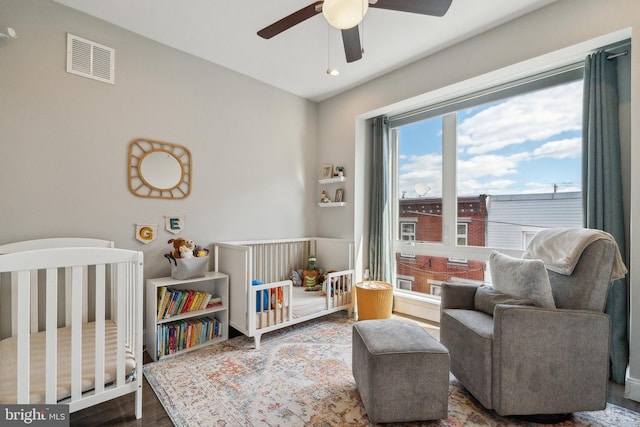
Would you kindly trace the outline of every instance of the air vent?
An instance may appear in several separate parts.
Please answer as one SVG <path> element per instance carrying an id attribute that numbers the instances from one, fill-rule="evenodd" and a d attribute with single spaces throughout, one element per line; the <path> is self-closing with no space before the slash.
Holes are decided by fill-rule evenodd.
<path id="1" fill-rule="evenodd" d="M 114 84 L 114 70 L 115 50 L 111 48 L 79 37 L 68 33 L 67 36 L 67 72 L 107 83 Z"/>

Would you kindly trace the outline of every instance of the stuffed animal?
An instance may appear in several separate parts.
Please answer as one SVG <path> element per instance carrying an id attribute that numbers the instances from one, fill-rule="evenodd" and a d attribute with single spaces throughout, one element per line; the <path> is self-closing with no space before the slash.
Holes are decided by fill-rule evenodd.
<path id="1" fill-rule="evenodd" d="M 283 297 L 283 292 L 282 287 L 278 287 L 276 288 L 272 288 L 271 291 L 271 305 L 272 309 L 280 308 L 282 307 Z"/>
<path id="2" fill-rule="evenodd" d="M 299 287 L 303 285 L 303 281 L 301 276 L 301 272 L 299 272 L 295 270 L 293 270 L 290 275 L 290 277 L 293 283 L 293 285 Z"/>
<path id="3" fill-rule="evenodd" d="M 304 270 L 302 274 L 304 284 L 307 288 L 307 291 L 315 290 L 319 290 L 321 288 L 320 284 L 318 280 L 318 276 L 320 275 L 320 271 L 316 269 L 315 262 L 316 262 L 316 258 L 314 254 L 310 254 L 308 258 L 309 266 L 308 264 L 308 269 Z"/>
<path id="4" fill-rule="evenodd" d="M 193 250 L 188 247 L 189 246 L 183 245 L 179 247 L 180 258 L 192 258 L 194 257 Z"/>
<path id="5" fill-rule="evenodd" d="M 175 239 L 170 239 L 169 238 L 168 243 L 173 244 L 173 249 L 174 247 L 172 254 L 174 258 L 181 258 L 180 250 L 179 249 L 180 247 L 185 245 L 185 239 L 181 238 L 177 238 Z"/>
<path id="6" fill-rule="evenodd" d="M 207 255 L 207 251 L 200 246 L 201 245 L 196 245 L 193 251 L 194 256 L 197 257 L 203 257 Z"/>
<path id="7" fill-rule="evenodd" d="M 174 258 L 181 258 L 183 257 L 180 251 L 180 246 L 184 246 L 191 251 L 191 255 L 193 256 L 193 252 L 195 245 L 193 241 L 189 239 L 177 238 L 175 239 L 169 239 L 167 243 L 172 243 L 174 249 L 172 253 Z"/>

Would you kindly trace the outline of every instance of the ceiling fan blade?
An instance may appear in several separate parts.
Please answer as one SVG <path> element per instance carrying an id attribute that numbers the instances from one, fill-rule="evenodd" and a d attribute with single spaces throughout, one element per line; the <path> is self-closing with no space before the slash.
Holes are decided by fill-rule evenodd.
<path id="1" fill-rule="evenodd" d="M 360 41 L 359 30 L 358 26 L 345 30 L 341 30 L 342 36 L 347 64 L 358 60 L 362 58 L 362 50 Z"/>
<path id="2" fill-rule="evenodd" d="M 448 10 L 453 0 L 377 0 L 377 2 L 370 2 L 370 7 L 407 12 L 442 17 Z"/>
<path id="3" fill-rule="evenodd" d="M 322 12 L 321 6 L 324 1 L 317 1 L 301 9 L 258 31 L 257 33 L 261 38 L 269 39 L 298 24 Z"/>

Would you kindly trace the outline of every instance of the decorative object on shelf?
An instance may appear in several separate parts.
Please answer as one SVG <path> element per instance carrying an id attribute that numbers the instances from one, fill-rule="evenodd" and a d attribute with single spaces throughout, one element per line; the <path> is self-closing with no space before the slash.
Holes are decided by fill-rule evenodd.
<path id="1" fill-rule="evenodd" d="M 187 148 L 181 145 L 147 139 L 137 139 L 131 142 L 129 149 L 129 155 L 128 178 L 130 191 L 138 197 L 153 198 L 178 199 L 186 198 L 191 192 L 192 173 L 191 154 Z"/>
<path id="2" fill-rule="evenodd" d="M 165 218 L 165 227 L 166 231 L 174 234 L 178 234 L 183 230 L 184 226 L 184 215 L 166 215 Z"/>
<path id="3" fill-rule="evenodd" d="M 344 189 L 340 188 L 338 189 L 337 189 L 335 193 L 334 202 L 343 202 L 344 194 Z"/>
<path id="4" fill-rule="evenodd" d="M 331 201 L 328 197 L 325 190 L 322 190 L 321 195 L 320 201 L 323 203 L 330 203 Z"/>
<path id="5" fill-rule="evenodd" d="M 204 277 L 209 268 L 209 259 L 208 255 L 196 257 L 191 256 L 190 258 L 176 258 L 171 254 L 165 254 L 165 256 L 169 261 L 171 268 L 171 278 L 179 280 L 187 280 Z"/>
<path id="6" fill-rule="evenodd" d="M 344 167 L 342 166 L 336 166 L 335 169 L 334 176 L 341 177 L 345 176 L 344 175 Z"/>
<path id="7" fill-rule="evenodd" d="M 169 239 L 167 242 L 173 245 L 173 251 L 164 255 L 169 261 L 171 268 L 171 277 L 180 280 L 186 280 L 196 278 L 203 277 L 208 270 L 209 263 L 208 250 L 196 245 L 189 239 L 178 238 L 174 239 Z"/>
<path id="8" fill-rule="evenodd" d="M 157 231 L 158 225 L 156 224 L 136 224 L 136 239 L 141 242 L 145 244 L 150 243 L 156 239 L 157 235 Z"/>
<path id="9" fill-rule="evenodd" d="M 171 254 L 174 258 L 181 258 L 181 252 L 180 248 L 184 246 L 192 251 L 195 249 L 195 245 L 193 241 L 189 239 L 180 238 L 170 239 L 166 242 L 173 245 L 173 250 Z"/>
<path id="10" fill-rule="evenodd" d="M 333 174 L 333 166 L 332 164 L 328 164 L 323 166 L 321 175 L 321 179 L 327 179 L 332 178 Z"/>

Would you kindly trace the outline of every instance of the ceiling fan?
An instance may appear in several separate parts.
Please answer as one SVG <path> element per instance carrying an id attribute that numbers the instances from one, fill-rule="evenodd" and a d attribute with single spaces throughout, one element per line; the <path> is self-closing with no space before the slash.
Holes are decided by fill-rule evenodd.
<path id="1" fill-rule="evenodd" d="M 441 17 L 447 12 L 453 0 L 326 0 L 322 1 L 316 1 L 307 6 L 302 8 L 266 27 L 256 33 L 264 39 L 269 39 L 302 22 L 322 12 L 331 25 L 341 30 L 344 48 L 347 62 L 353 62 L 362 58 L 362 51 L 358 26 L 367 11 L 368 7 L 420 14 Z"/>

